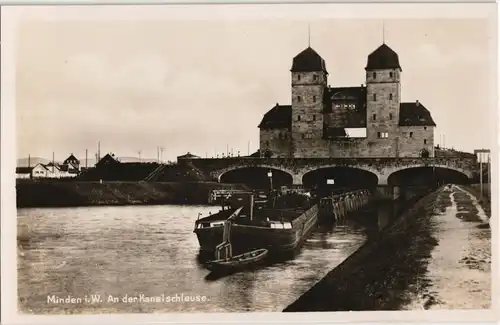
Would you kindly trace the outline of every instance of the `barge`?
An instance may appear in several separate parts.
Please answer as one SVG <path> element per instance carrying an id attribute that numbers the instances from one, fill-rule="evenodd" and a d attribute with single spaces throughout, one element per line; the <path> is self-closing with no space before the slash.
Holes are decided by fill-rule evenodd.
<path id="1" fill-rule="evenodd" d="M 255 204 L 254 195 L 250 194 L 234 198 L 227 208 L 223 205 L 222 210 L 215 214 L 198 219 L 195 223 L 194 232 L 197 236 L 201 253 L 214 253 L 217 246 L 222 242 L 224 229 L 224 221 L 231 217 L 232 221 L 230 241 L 235 252 L 246 252 L 258 249 L 267 249 L 270 255 L 284 256 L 288 253 L 293 254 L 301 245 L 317 224 L 318 216 L 318 205 L 306 194 L 293 193 L 283 194 L 276 192 L 270 195 L 265 202 L 260 200 L 260 204 Z"/>

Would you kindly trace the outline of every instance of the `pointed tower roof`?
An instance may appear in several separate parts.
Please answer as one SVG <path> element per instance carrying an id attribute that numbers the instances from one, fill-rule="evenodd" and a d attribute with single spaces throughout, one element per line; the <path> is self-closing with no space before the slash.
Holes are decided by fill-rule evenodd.
<path id="1" fill-rule="evenodd" d="M 324 60 L 315 50 L 310 47 L 308 47 L 296 56 L 293 58 L 293 62 L 291 72 L 307 72 L 322 71 L 328 74 L 326 69 L 326 65 Z"/>
<path id="2" fill-rule="evenodd" d="M 388 46 L 384 43 L 374 51 L 368 56 L 367 65 L 365 70 L 384 69 L 394 69 L 398 68 L 402 71 L 399 61 L 398 54 L 394 51 Z"/>

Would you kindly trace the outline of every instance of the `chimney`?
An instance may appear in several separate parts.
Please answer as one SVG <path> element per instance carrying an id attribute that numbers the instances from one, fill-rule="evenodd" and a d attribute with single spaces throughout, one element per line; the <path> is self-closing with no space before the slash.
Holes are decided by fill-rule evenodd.
<path id="1" fill-rule="evenodd" d="M 365 87 L 364 86 L 364 84 L 361 84 L 361 88 Z"/>
<path id="2" fill-rule="evenodd" d="M 420 104 L 418 100 L 416 100 L 416 106 L 419 106 Z"/>

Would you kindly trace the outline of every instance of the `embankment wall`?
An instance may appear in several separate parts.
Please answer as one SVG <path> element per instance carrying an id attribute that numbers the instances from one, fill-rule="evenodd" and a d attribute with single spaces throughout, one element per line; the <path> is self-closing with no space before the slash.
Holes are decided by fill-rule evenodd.
<path id="1" fill-rule="evenodd" d="M 415 283 L 419 273 L 425 273 L 425 263 L 421 261 L 430 254 L 437 241 L 427 230 L 428 222 L 431 216 L 450 202 L 442 202 L 439 198 L 439 194 L 443 189 L 441 188 L 424 196 L 392 223 L 379 233 L 378 237 L 369 240 L 359 249 L 333 270 L 296 301 L 286 308 L 284 312 L 339 311 L 384 310 L 397 310 L 403 302 L 402 297 L 397 295 L 410 285 Z"/>
<path id="2" fill-rule="evenodd" d="M 37 181 L 23 180 L 16 183 L 17 207 L 60 207 L 106 205 L 122 205 L 185 204 L 207 204 L 210 191 L 214 189 L 247 189 L 242 185 L 228 184 L 209 182 L 165 182 L 159 183 L 137 182 L 114 182 L 56 181 Z"/>

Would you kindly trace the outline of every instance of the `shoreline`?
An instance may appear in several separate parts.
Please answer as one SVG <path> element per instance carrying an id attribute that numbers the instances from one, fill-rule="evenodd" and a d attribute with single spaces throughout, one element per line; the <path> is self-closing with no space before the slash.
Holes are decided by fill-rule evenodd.
<path id="1" fill-rule="evenodd" d="M 358 311 L 424 309 L 437 308 L 444 303 L 439 298 L 439 287 L 433 284 L 437 279 L 428 279 L 429 265 L 434 262 L 433 254 L 437 247 L 445 243 L 450 249 L 449 238 L 444 238 L 440 232 L 436 232 L 436 224 L 453 203 L 448 192 L 442 187 L 423 197 L 407 210 L 390 225 L 380 232 L 378 238 L 371 238 L 356 251 L 294 302 L 282 311 L 287 312 L 336 311 Z M 468 223 L 470 229 L 490 231 L 481 227 L 485 223 L 477 216 L 462 220 L 461 215 L 452 215 L 453 222 Z M 473 200 L 466 196 L 462 196 L 461 207 L 475 214 Z M 472 194 L 467 186 L 460 187 Z"/>
<path id="2" fill-rule="evenodd" d="M 244 185 L 209 182 L 125 182 L 115 181 L 109 182 L 71 181 L 22 181 L 16 183 L 16 198 L 17 208 L 53 208 L 76 207 L 105 206 L 161 205 L 173 204 L 190 205 L 208 205 L 209 192 L 214 189 L 247 189 Z"/>

